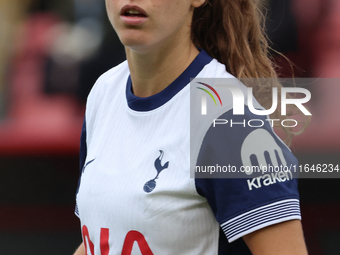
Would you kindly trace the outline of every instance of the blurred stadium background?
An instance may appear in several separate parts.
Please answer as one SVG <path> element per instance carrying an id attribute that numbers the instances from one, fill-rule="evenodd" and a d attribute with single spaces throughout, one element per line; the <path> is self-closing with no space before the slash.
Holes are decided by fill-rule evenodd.
<path id="1" fill-rule="evenodd" d="M 79 221 L 73 213 L 75 193 L 78 180 L 78 155 L 80 132 L 84 113 L 86 96 L 100 74 L 124 60 L 124 51 L 106 18 L 104 0 L 0 0 L 0 252 L 5 255 L 72 254 L 81 241 Z M 267 8 L 267 32 L 274 49 L 284 53 L 295 65 L 295 77 L 340 78 L 340 0 L 265 0 Z M 303 223 L 307 245 L 311 255 L 340 254 L 340 179 L 300 179 L 300 188 Z M 340 100 L 335 96 L 340 95 L 340 86 L 311 87 L 312 98 L 310 106 L 313 116 L 311 124 L 305 133 L 295 139 L 292 148 L 301 164 L 326 163 L 340 164 Z M 291 77 L 290 68 L 286 61 L 273 53 L 282 77 Z"/>

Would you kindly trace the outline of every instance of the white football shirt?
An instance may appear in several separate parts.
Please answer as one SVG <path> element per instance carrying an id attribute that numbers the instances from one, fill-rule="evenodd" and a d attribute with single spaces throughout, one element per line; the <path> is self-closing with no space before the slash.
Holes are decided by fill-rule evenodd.
<path id="1" fill-rule="evenodd" d="M 250 254 L 241 236 L 267 226 L 292 219 L 300 219 L 299 200 L 296 180 L 286 176 L 269 175 L 250 179 L 222 179 L 190 178 L 190 89 L 188 85 L 191 77 L 227 78 L 232 76 L 226 72 L 224 66 L 202 50 L 189 67 L 168 87 L 156 95 L 146 98 L 139 98 L 133 95 L 129 70 L 126 61 L 102 75 L 95 84 L 88 98 L 81 142 L 81 174 L 76 199 L 76 215 L 80 218 L 83 238 L 87 254 L 98 255 L 163 254 L 181 255 L 194 254 Z M 224 135 L 216 137 L 209 127 L 206 131 L 206 137 L 201 141 L 197 160 L 198 164 L 207 160 L 204 156 L 206 150 L 210 150 L 210 143 L 221 144 L 224 153 L 218 153 L 210 160 L 221 165 L 231 164 L 241 166 L 244 162 L 248 149 L 258 137 L 266 138 L 261 144 L 264 151 L 275 147 L 287 164 L 298 164 L 290 151 L 276 136 L 270 127 L 263 128 L 221 131 Z M 224 112 L 223 118 L 229 118 L 232 112 Z M 244 118 L 252 118 L 248 109 Z"/>

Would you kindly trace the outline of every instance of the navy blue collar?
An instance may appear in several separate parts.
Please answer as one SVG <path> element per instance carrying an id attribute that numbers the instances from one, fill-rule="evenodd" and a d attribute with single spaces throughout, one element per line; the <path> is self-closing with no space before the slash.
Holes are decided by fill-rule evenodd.
<path id="1" fill-rule="evenodd" d="M 126 95 L 128 106 L 132 109 L 136 111 L 150 111 L 159 107 L 166 103 L 168 101 L 187 85 L 190 81 L 190 78 L 195 78 L 198 74 L 204 67 L 206 65 L 212 61 L 212 59 L 202 48 L 199 54 L 182 74 L 174 81 L 170 85 L 160 92 L 150 97 L 142 98 L 135 96 L 132 92 L 132 84 L 130 75 L 128 78 L 126 89 Z"/>

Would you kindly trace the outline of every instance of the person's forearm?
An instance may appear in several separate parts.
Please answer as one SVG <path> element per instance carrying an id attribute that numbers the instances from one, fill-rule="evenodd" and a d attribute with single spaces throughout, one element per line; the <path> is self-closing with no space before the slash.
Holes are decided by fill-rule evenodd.
<path id="1" fill-rule="evenodd" d="M 81 244 L 78 248 L 73 255 L 85 255 L 85 252 L 83 243 L 81 243 Z"/>

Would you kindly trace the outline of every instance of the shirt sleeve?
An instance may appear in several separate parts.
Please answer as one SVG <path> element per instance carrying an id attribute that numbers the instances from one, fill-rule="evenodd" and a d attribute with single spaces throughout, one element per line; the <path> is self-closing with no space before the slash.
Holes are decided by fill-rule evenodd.
<path id="1" fill-rule="evenodd" d="M 82 126 L 80 142 L 79 161 L 79 176 L 77 189 L 76 194 L 77 195 L 79 190 L 81 179 L 81 178 L 83 171 L 87 154 L 86 134 L 86 119 L 84 118 L 83 126 Z M 76 202 L 75 209 L 75 213 L 79 218 L 79 212 L 77 203 Z"/>
<path id="2" fill-rule="evenodd" d="M 219 117 L 224 124 L 211 126 L 208 130 L 203 140 L 197 160 L 196 166 L 195 181 L 197 192 L 206 198 L 216 218 L 230 243 L 245 235 L 270 225 L 294 219 L 301 219 L 296 175 L 294 171 L 298 163 L 296 159 L 290 150 L 273 131 L 271 123 L 266 116 L 253 115 L 246 106 L 245 115 L 233 115 L 230 110 Z M 251 169 L 255 166 L 267 166 L 266 171 L 244 173 L 245 168 Z M 197 169 L 202 170 L 198 174 Z"/>

